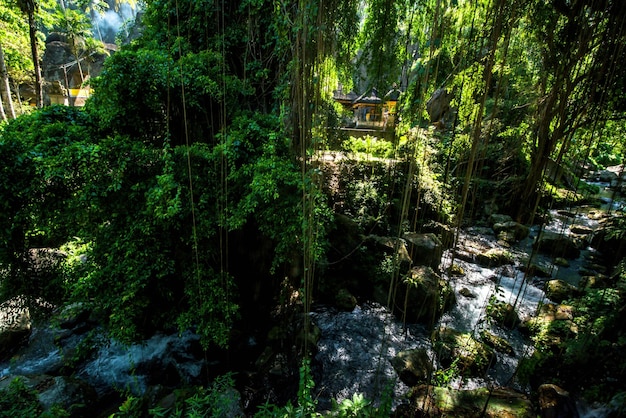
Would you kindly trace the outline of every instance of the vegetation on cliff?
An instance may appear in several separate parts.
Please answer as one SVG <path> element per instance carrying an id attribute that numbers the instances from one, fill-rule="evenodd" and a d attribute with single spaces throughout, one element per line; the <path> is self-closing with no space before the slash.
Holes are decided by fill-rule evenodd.
<path id="1" fill-rule="evenodd" d="M 25 91 L 33 90 L 35 107 L 42 107 L 43 86 L 37 53 L 43 32 L 63 31 L 76 57 L 94 48 L 83 12 L 88 2 L 52 2 L 17 0 L 0 4 L 0 46 L 4 52 L 2 108 L 5 121 L 0 122 L 0 302 L 20 295 L 35 312 L 77 302 L 90 308 L 113 337 L 129 343 L 164 329 L 196 329 L 205 349 L 229 347 L 235 329 L 257 314 L 268 316 L 288 288 L 300 297 L 302 310 L 309 311 L 314 297 L 342 293 L 351 305 L 353 296 L 333 281 L 342 271 L 332 232 L 344 231 L 359 244 L 353 252 L 363 272 L 400 283 L 402 269 L 398 245 L 373 239 L 368 243 L 387 247 L 384 261 L 357 252 L 369 245 L 362 237 L 372 234 L 403 238 L 405 233 L 426 231 L 429 221 L 457 228 L 486 214 L 484 208 L 490 205 L 526 224 L 539 219 L 563 189 L 566 203 L 583 190 L 579 179 L 586 171 L 624 162 L 626 31 L 626 10 L 619 1 L 424 1 L 371 0 L 293 1 L 245 0 L 224 2 L 185 0 L 146 0 L 136 23 L 136 38 L 127 40 L 106 62 L 101 74 L 88 82 L 94 92 L 84 108 L 53 106 L 37 109 L 18 106 Z M 550 362 L 581 363 L 592 346 L 598 356 L 613 355 L 624 343 L 624 263 L 601 289 L 587 289 L 579 307 L 579 339 L 557 347 L 566 354 L 550 353 Z M 331 98 L 338 85 L 361 94 L 397 87 L 401 93 L 392 140 L 348 138 L 341 121 L 345 114 Z M 435 117 L 429 99 L 444 88 L 450 99 Z M 302 408 L 313 408 L 308 395 L 309 370 L 303 366 Z M 53 248 L 60 253 L 43 264 L 34 249 Z M 624 223 L 618 220 L 607 238 L 624 241 Z M 391 284 L 386 298 L 389 306 L 401 305 Z M 546 368 L 552 364 L 542 357 L 531 366 Z M 300 338 L 304 358 L 309 350 L 307 339 Z"/>

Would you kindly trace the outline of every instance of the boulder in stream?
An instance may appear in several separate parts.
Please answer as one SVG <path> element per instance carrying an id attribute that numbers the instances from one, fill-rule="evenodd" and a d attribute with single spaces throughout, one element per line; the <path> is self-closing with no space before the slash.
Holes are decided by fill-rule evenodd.
<path id="1" fill-rule="evenodd" d="M 484 267 L 500 267 L 498 266 L 513 264 L 514 262 L 512 254 L 508 251 L 504 249 L 500 248 L 491 248 L 484 252 L 480 252 L 475 255 L 475 259 L 478 264 Z"/>
<path id="2" fill-rule="evenodd" d="M 566 235 L 544 230 L 536 240 L 533 245 L 533 246 L 538 252 L 555 257 L 563 257 L 569 259 L 577 259 L 580 255 L 580 248 L 578 242 L 573 238 Z"/>
<path id="3" fill-rule="evenodd" d="M 597 180 L 595 181 L 610 183 L 618 178 L 618 176 L 616 172 L 609 170 L 600 170 L 590 175 L 591 180 Z"/>
<path id="4" fill-rule="evenodd" d="M 472 417 L 496 417 L 535 418 L 536 414 L 530 400 L 523 394 L 508 388 L 481 388 L 470 390 L 462 390 L 426 385 L 422 385 L 413 388 L 409 395 L 410 403 L 399 416 L 424 417 L 442 417 L 442 416 L 459 418 Z"/>
<path id="5" fill-rule="evenodd" d="M 569 393 L 558 386 L 553 384 L 542 384 L 538 389 L 538 398 L 541 418 L 578 418 L 579 416 L 574 400 L 570 397 Z"/>
<path id="6" fill-rule="evenodd" d="M 488 220 L 490 227 L 492 227 L 496 224 L 500 224 L 512 221 L 512 217 L 510 215 L 494 213 L 490 215 Z"/>
<path id="7" fill-rule="evenodd" d="M 335 306 L 339 309 L 350 312 L 356 307 L 357 303 L 356 297 L 350 293 L 347 289 L 343 288 L 336 293 L 334 303 L 335 301 Z"/>
<path id="8" fill-rule="evenodd" d="M 466 287 L 464 287 L 460 289 L 459 292 L 460 295 L 470 299 L 474 299 L 477 297 L 471 290 Z"/>
<path id="9" fill-rule="evenodd" d="M 495 223 L 492 227 L 497 238 L 503 241 L 508 243 L 512 243 L 520 241 L 527 237 L 530 233 L 530 229 L 526 226 L 518 222 L 510 220 L 505 222 Z"/>
<path id="10" fill-rule="evenodd" d="M 580 281 L 578 285 L 580 289 L 600 289 L 609 287 L 611 283 L 609 277 L 605 275 L 601 274 L 595 274 L 591 275 L 586 275 L 582 276 Z"/>
<path id="11" fill-rule="evenodd" d="M 622 235 L 613 233 L 621 228 L 620 224 L 624 221 L 622 217 L 611 217 L 603 220 L 600 224 L 600 228 L 595 231 L 591 240 L 591 245 L 601 253 L 602 253 L 605 258 L 606 265 L 614 265 L 626 256 L 626 238 Z"/>
<path id="12" fill-rule="evenodd" d="M 554 265 L 561 267 L 565 267 L 566 268 L 570 266 L 570 264 L 568 260 L 562 257 L 556 257 L 553 261 Z"/>
<path id="13" fill-rule="evenodd" d="M 570 230 L 573 234 L 580 235 L 589 235 L 593 234 L 594 230 L 591 227 L 583 225 L 582 225 L 575 224 L 570 226 Z"/>
<path id="14" fill-rule="evenodd" d="M 425 323 L 430 324 L 437 320 L 441 315 L 454 304 L 456 299 L 454 291 L 449 283 L 435 272 L 431 267 L 423 266 L 418 266 L 413 268 L 401 282 L 396 285 L 396 310 L 404 314 L 406 321 L 412 323 Z"/>
<path id="15" fill-rule="evenodd" d="M 461 277 L 466 275 L 464 268 L 461 265 L 454 263 L 447 270 L 448 275 L 451 276 Z"/>
<path id="16" fill-rule="evenodd" d="M 573 322 L 574 310 L 572 306 L 548 303 L 541 306 L 536 316 L 528 319 L 522 322 L 520 329 L 533 337 L 537 341 L 539 341 L 547 347 L 552 347 L 557 348 L 565 338 L 576 335 L 578 331 L 577 325 Z"/>
<path id="17" fill-rule="evenodd" d="M 460 332 L 450 328 L 445 327 L 441 327 L 433 333 L 433 347 L 443 367 L 450 367 L 456 361 L 456 366 L 463 375 L 471 377 L 479 377 L 484 375 L 490 367 L 495 358 L 493 350 L 485 344 L 473 338 L 471 334 Z"/>
<path id="18" fill-rule="evenodd" d="M 548 278 L 552 277 L 552 270 L 551 266 L 540 263 L 532 263 L 528 265 L 525 264 L 519 269 L 524 272 L 529 276 L 533 277 L 531 276 L 542 278 Z M 563 260 L 568 261 L 563 258 L 560 258 Z"/>
<path id="19" fill-rule="evenodd" d="M 544 291 L 547 298 L 555 302 L 560 303 L 573 297 L 579 294 L 579 290 L 574 286 L 562 280 L 556 279 L 548 281 L 545 285 Z"/>
<path id="20" fill-rule="evenodd" d="M 404 234 L 404 238 L 407 242 L 410 257 L 414 265 L 430 266 L 433 270 L 438 271 L 443 253 L 443 244 L 437 235 L 433 233 L 418 233 L 413 232 Z"/>
<path id="21" fill-rule="evenodd" d="M 495 324 L 506 328 L 513 329 L 520 323 L 520 319 L 518 314 L 514 306 L 509 303 L 498 301 L 496 301 L 489 304 L 487 308 L 487 314 L 488 318 L 495 322 Z"/>
<path id="22" fill-rule="evenodd" d="M 429 381 L 432 375 L 433 370 L 432 361 L 424 348 L 402 351 L 390 360 L 391 364 L 402 382 L 411 387 L 421 383 L 425 383 Z"/>
<path id="23" fill-rule="evenodd" d="M 480 333 L 481 339 L 483 342 L 496 351 L 503 353 L 510 356 L 515 356 L 514 350 L 507 340 L 492 333 L 486 330 L 482 330 Z"/>

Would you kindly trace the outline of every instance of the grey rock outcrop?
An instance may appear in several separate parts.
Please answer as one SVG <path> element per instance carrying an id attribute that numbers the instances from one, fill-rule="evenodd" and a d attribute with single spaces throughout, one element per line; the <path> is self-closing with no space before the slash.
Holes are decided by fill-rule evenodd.
<path id="1" fill-rule="evenodd" d="M 395 296 L 395 311 L 399 313 L 407 322 L 414 323 L 423 323 L 430 324 L 437 320 L 441 315 L 444 312 L 452 306 L 456 300 L 454 292 L 450 284 L 429 267 L 425 266 L 417 266 L 412 268 L 406 277 L 396 285 Z"/>
<path id="2" fill-rule="evenodd" d="M 545 254 L 555 257 L 561 257 L 569 259 L 577 259 L 580 255 L 580 247 L 578 242 L 573 238 L 566 235 L 550 231 L 543 231 L 533 244 L 534 248 L 539 252 Z"/>
<path id="3" fill-rule="evenodd" d="M 400 352 L 395 357 L 390 360 L 391 364 L 401 380 L 408 386 L 411 387 L 421 383 L 425 383 L 429 381 L 433 371 L 432 361 L 425 349 L 415 349 Z"/>
<path id="4" fill-rule="evenodd" d="M 414 265 L 430 266 L 433 270 L 438 271 L 443 253 L 443 244 L 437 235 L 433 233 L 413 233 L 405 233 L 403 237 L 406 241 L 409 255 Z"/>

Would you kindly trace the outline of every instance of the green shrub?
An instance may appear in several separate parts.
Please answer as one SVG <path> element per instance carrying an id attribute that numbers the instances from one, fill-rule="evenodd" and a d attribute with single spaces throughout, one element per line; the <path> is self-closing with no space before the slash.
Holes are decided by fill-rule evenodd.
<path id="1" fill-rule="evenodd" d="M 317 185 L 314 171 L 304 173 L 290 152 L 289 141 L 281 132 L 277 117 L 255 114 L 241 115 L 222 135 L 216 146 L 196 142 L 189 146 L 159 146 L 120 135 L 106 136 L 94 126 L 88 113 L 71 108 L 53 107 L 20 118 L 4 127 L 0 141 L 0 157 L 7 162 L 0 172 L 0 203 L 4 215 L 0 222 L 0 262 L 3 266 L 2 297 L 8 299 L 17 295 L 26 295 L 32 300 L 40 298 L 58 305 L 69 301 L 89 304 L 116 339 L 129 342 L 142 338 L 158 329 L 176 324 L 182 328 L 197 327 L 205 344 L 227 345 L 230 325 L 237 314 L 237 280 L 222 268 L 223 241 L 220 236 L 228 231 L 255 230 L 275 245 L 270 274 L 278 267 L 290 262 L 298 248 L 308 245 L 315 260 L 323 256 L 325 225 L 330 218 L 330 212 Z M 56 271 L 49 269 L 39 282 L 32 280 L 27 253 L 34 247 L 61 247 L 67 256 Z"/>
<path id="2" fill-rule="evenodd" d="M 13 418 L 29 418 L 37 416 L 42 412 L 41 406 L 38 401 L 37 394 L 35 390 L 28 388 L 22 379 L 18 377 L 13 379 L 5 389 L 0 391 L 0 417 Z"/>
<path id="3" fill-rule="evenodd" d="M 352 137 L 342 142 L 343 151 L 350 154 L 354 157 L 360 159 L 367 159 L 368 157 L 387 158 L 392 158 L 394 155 L 394 147 L 392 142 L 368 135 L 362 138 Z"/>

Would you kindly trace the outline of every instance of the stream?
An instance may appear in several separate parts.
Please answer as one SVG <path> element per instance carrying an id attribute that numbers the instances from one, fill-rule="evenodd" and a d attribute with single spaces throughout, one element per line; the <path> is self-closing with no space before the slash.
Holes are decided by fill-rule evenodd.
<path id="1" fill-rule="evenodd" d="M 579 259 L 569 260 L 569 266 L 556 267 L 549 256 L 533 254 L 532 263 L 543 266 L 552 277 L 539 279 L 525 274 L 523 270 L 532 251 L 532 243 L 539 233 L 539 226 L 531 228 L 529 237 L 510 247 L 498 243 L 490 228 L 472 227 L 461 230 L 459 242 L 462 247 L 479 241 L 482 247 L 507 249 L 513 256 L 516 264 L 490 268 L 453 258 L 453 250 L 444 252 L 440 270 L 451 284 L 458 298 L 455 306 L 441 317 L 435 327 L 444 326 L 463 332 L 477 333 L 484 329 L 507 340 L 515 352 L 515 356 L 496 352 L 497 361 L 482 378 L 456 379 L 450 382 L 451 387 L 457 389 L 473 389 L 479 387 L 506 386 L 527 394 L 530 389 L 515 379 L 516 369 L 521 358 L 530 356 L 534 349 L 531 343 L 518 329 L 510 330 L 492 325 L 486 319 L 485 311 L 491 296 L 496 294 L 497 300 L 515 305 L 521 319 L 534 316 L 540 304 L 550 302 L 541 289 L 545 281 L 558 278 L 576 285 L 580 279 L 579 270 L 584 267 L 595 254 L 595 250 L 589 247 L 582 249 Z M 350 397 L 355 393 L 360 393 L 378 403 L 385 388 L 391 384 L 394 407 L 402 403 L 408 388 L 398 378 L 389 360 L 403 350 L 422 348 L 427 350 L 436 370 L 440 367 L 433 352 L 429 333 L 425 327 L 413 324 L 402 325 L 385 307 L 370 303 L 364 303 L 356 307 L 353 312 L 340 312 L 320 306 L 310 314 L 323 333 L 316 358 L 324 372 L 316 387 L 321 409 L 328 409 L 333 398 L 339 401 Z M 551 210 L 551 221 L 543 226 L 545 230 L 568 235 L 571 224 L 595 228 L 599 222 L 588 215 L 589 207 L 575 212 Z M 608 414 L 607 409 L 578 405 L 581 418 L 600 418 Z M 452 262 L 466 273 L 462 276 L 446 276 L 445 271 Z M 474 297 L 466 297 L 459 293 L 463 289 Z"/>
<path id="2" fill-rule="evenodd" d="M 344 312 L 325 306 L 315 306 L 310 315 L 321 331 L 314 373 L 316 383 L 314 394 L 321 410 L 330 410 L 332 398 L 341 401 L 357 393 L 379 403 L 383 393 L 389 393 L 394 407 L 402 403 L 409 388 L 398 379 L 389 361 L 401 351 L 418 348 L 425 349 L 437 370 L 440 366 L 433 351 L 428 330 L 423 326 L 415 324 L 402 324 L 383 306 L 373 303 L 359 303 L 352 312 Z M 485 227 L 469 227 L 460 232 L 459 245 L 466 246 L 478 242 L 484 247 L 505 249 L 513 255 L 514 264 L 491 268 L 455 258 L 452 249 L 444 253 L 440 270 L 453 287 L 458 300 L 455 306 L 441 317 L 435 327 L 444 326 L 460 331 L 476 333 L 484 329 L 506 339 L 512 346 L 516 356 L 497 353 L 497 361 L 482 378 L 456 379 L 449 383 L 454 388 L 470 389 L 487 386 L 507 386 L 526 393 L 530 390 L 515 379 L 515 372 L 520 359 L 533 353 L 533 346 L 517 329 L 507 330 L 493 325 L 486 320 L 485 310 L 491 296 L 496 295 L 498 299 L 515 305 L 522 319 L 534 315 L 538 307 L 547 300 L 541 287 L 546 278 L 526 277 L 523 269 L 532 250 L 532 243 L 539 233 L 539 227 L 533 227 L 528 238 L 510 247 L 498 242 L 490 229 Z M 112 342 L 105 344 L 76 371 L 76 375 L 88 382 L 102 395 L 118 390 L 126 390 L 136 395 L 143 394 L 150 385 L 169 383 L 201 383 L 201 373 L 208 367 L 200 354 L 198 337 L 190 332 L 181 334 L 156 335 L 141 344 L 125 346 Z M 63 336 L 63 331 L 50 325 L 34 329 L 27 346 L 11 360 L 0 364 L 0 381 L 12 375 L 55 374 L 63 367 L 62 351 L 78 350 L 82 335 Z M 568 267 L 555 267 L 550 257 L 535 254 L 532 261 L 549 269 L 551 276 L 576 284 L 580 278 L 579 272 L 594 255 L 593 248 L 585 248 L 577 260 L 571 260 Z M 551 219 L 544 229 L 567 234 L 572 224 L 595 228 L 597 223 L 585 208 L 574 212 L 552 210 Z M 580 417 L 599 418 L 607 415 L 607 409 L 579 405 Z M 447 276 L 445 272 L 453 262 L 466 272 L 463 276 Z M 155 381 L 154 370 L 160 370 L 159 381 Z M 462 296 L 467 290 L 473 297 Z M 60 349 L 58 343 L 60 339 L 64 342 Z"/>

